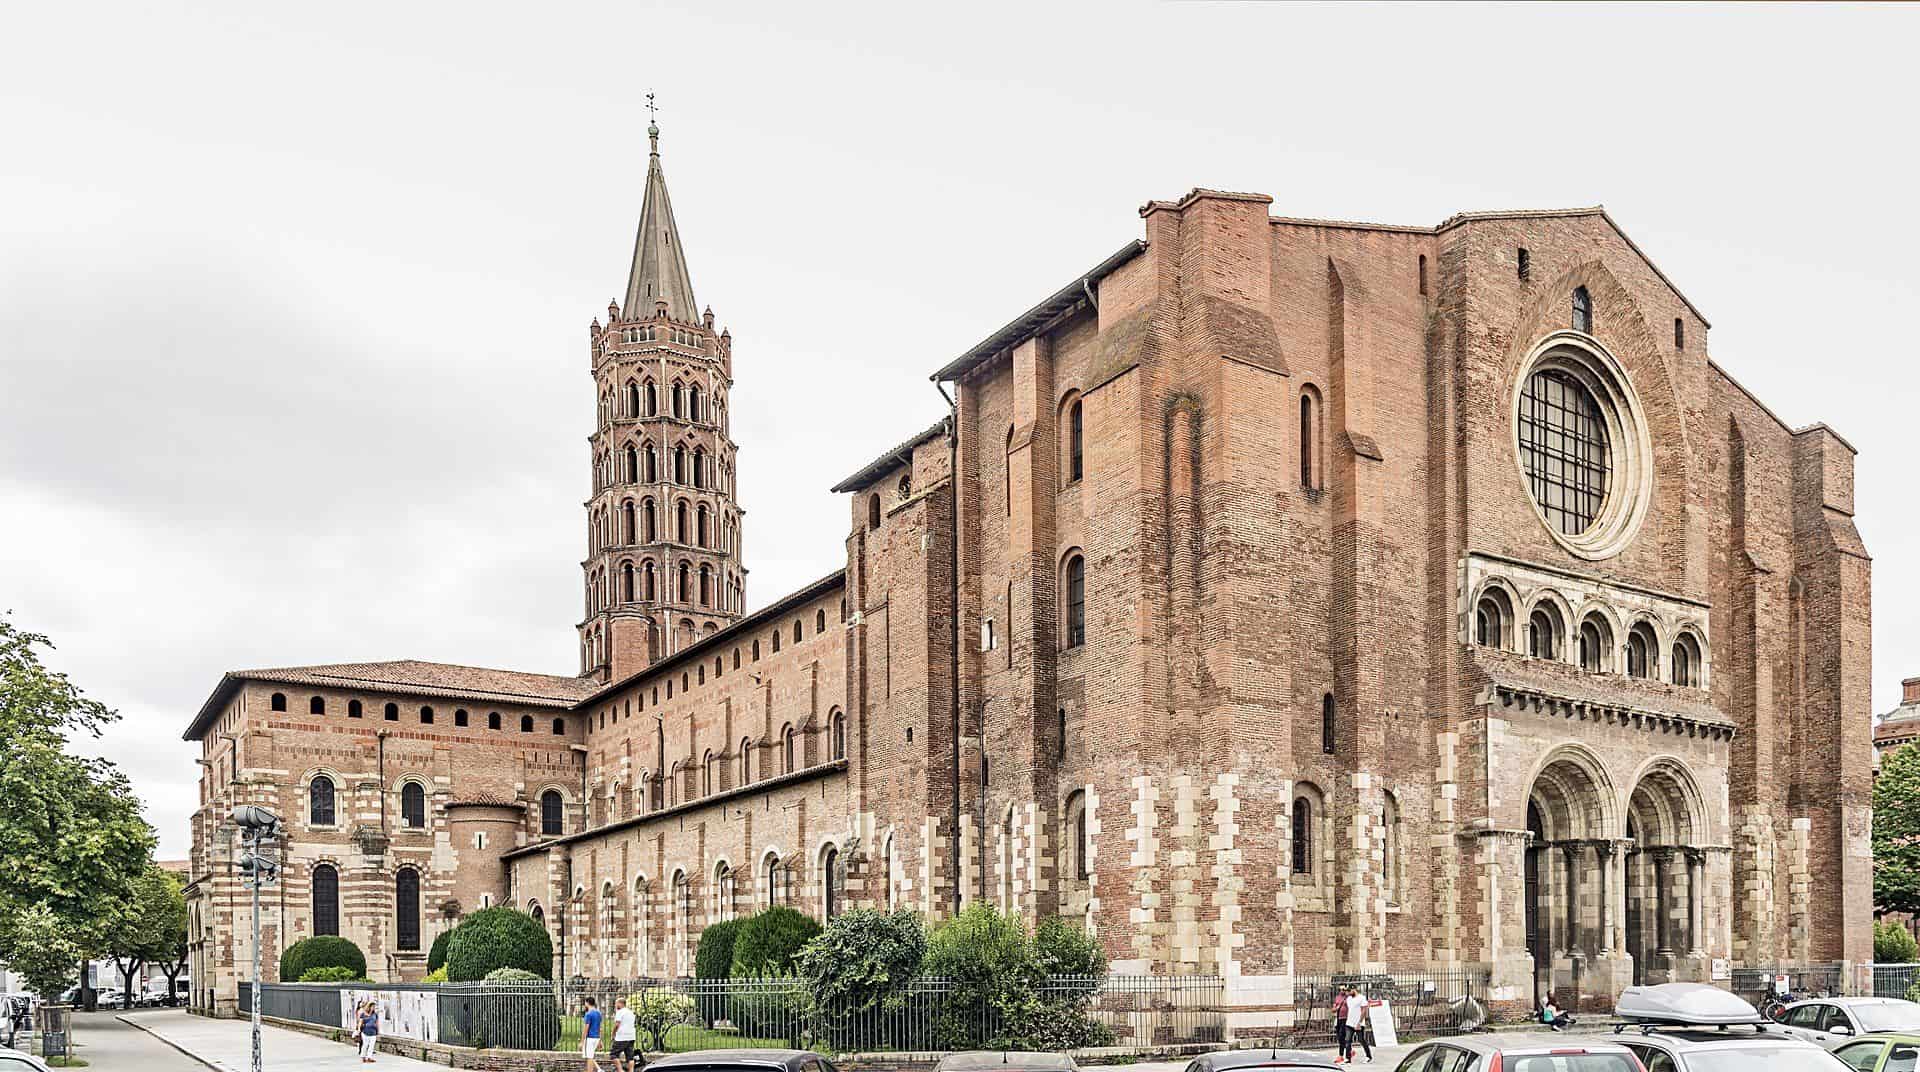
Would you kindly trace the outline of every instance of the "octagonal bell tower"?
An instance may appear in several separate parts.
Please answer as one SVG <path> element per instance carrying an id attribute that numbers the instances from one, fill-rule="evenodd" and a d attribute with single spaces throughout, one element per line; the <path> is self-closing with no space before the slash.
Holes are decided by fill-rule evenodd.
<path id="1" fill-rule="evenodd" d="M 736 446 L 729 434 L 732 370 L 730 333 L 715 331 L 712 310 L 698 311 L 661 164 L 657 125 L 648 126 L 651 149 L 640 220 L 624 302 L 609 304 L 606 324 L 596 319 L 590 330 L 590 359 L 597 399 L 595 430 L 589 439 L 592 462 L 592 495 L 586 502 L 588 555 L 583 561 L 585 614 L 578 626 L 583 673 L 608 682 L 628 675 L 736 621 L 744 607 L 745 570 L 741 565 L 741 512 L 736 499 Z"/>

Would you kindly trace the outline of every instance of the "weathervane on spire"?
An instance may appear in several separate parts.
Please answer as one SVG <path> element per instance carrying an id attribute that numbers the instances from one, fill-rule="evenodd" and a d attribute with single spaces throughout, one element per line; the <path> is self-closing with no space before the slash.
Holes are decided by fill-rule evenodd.
<path id="1" fill-rule="evenodd" d="M 650 116 L 648 131 L 651 146 L 651 150 L 654 155 L 658 154 L 657 142 L 659 131 L 657 125 L 657 105 L 654 92 L 650 91 L 646 94 L 646 108 L 649 112 Z"/>

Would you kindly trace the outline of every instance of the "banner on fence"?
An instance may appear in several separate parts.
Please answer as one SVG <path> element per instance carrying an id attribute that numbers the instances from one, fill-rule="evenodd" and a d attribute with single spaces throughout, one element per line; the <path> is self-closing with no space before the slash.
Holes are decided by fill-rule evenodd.
<path id="1" fill-rule="evenodd" d="M 379 1012 L 381 1034 L 425 1042 L 439 1042 L 437 996 L 433 990 L 361 990 L 344 988 L 339 992 L 342 1023 L 347 1031 L 357 1030 L 355 1011 L 364 1002 L 373 1001 Z"/>
<path id="2" fill-rule="evenodd" d="M 1368 1021 L 1377 1047 L 1390 1047 L 1399 1045 L 1397 1031 L 1390 1002 L 1385 1000 L 1377 1000 L 1369 1002 Z"/>

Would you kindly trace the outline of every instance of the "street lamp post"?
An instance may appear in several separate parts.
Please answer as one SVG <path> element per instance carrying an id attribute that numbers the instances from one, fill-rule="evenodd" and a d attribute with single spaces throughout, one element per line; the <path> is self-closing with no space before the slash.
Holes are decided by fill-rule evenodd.
<path id="1" fill-rule="evenodd" d="M 253 805 L 240 805 L 233 810 L 232 819 L 241 831 L 246 850 L 237 863 L 237 867 L 251 893 L 252 911 L 252 964 L 250 1013 L 251 1025 L 251 1072 L 262 1072 L 261 1033 L 261 968 L 260 889 L 277 881 L 279 866 L 271 851 L 282 834 L 280 819 L 265 808 Z"/>

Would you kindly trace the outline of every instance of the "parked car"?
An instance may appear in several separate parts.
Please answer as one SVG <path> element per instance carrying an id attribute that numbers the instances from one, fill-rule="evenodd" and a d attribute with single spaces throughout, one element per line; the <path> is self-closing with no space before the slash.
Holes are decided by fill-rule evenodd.
<path id="1" fill-rule="evenodd" d="M 1232 1070 L 1277 1068 L 1284 1069 L 1339 1069 L 1333 1057 L 1300 1050 L 1270 1049 L 1244 1049 L 1204 1054 L 1192 1060 L 1182 1072 L 1228 1072 Z"/>
<path id="2" fill-rule="evenodd" d="M 818 1054 L 810 1051 L 771 1049 L 736 1049 L 732 1050 L 710 1050 L 676 1054 L 649 1063 L 647 1067 L 654 1070 L 677 1070 L 681 1072 L 838 1072 L 834 1065 Z"/>
<path id="3" fill-rule="evenodd" d="M 1788 1036 L 1784 1029 L 1766 1019 L 1753 1005 L 1731 993 L 1702 983 L 1674 983 L 1628 988 L 1617 1001 L 1616 1015 L 1627 1024 L 1616 1028 L 1619 1039 L 1650 1072 L 1744 1072 L 1749 1069 L 1778 1070 L 1785 1072 L 1836 1072 L 1834 1059 L 1818 1045 Z"/>
<path id="4" fill-rule="evenodd" d="M 1877 1035 L 1869 1035 L 1859 1039 L 1844 1039 L 1830 1048 L 1837 1059 L 1857 1072 L 1912 1072 L 1920 1058 L 1920 1033 L 1888 1033 Z"/>
<path id="5" fill-rule="evenodd" d="M 1049 1052 L 996 1051 L 964 1051 L 950 1054 L 940 1060 L 934 1072 L 990 1072 L 995 1069 L 1010 1072 L 1076 1072 L 1078 1065 L 1069 1054 Z"/>
<path id="6" fill-rule="evenodd" d="M 1874 1032 L 1897 1032 L 1920 1033 L 1920 1004 L 1902 999 L 1867 997 L 1837 997 L 1806 1000 L 1789 1004 L 1778 1020 L 1789 1035 L 1823 1045 Z"/>
<path id="7" fill-rule="evenodd" d="M 1601 1036 L 1581 1036 L 1547 1032 L 1502 1032 L 1487 1034 L 1458 1036 L 1425 1042 L 1413 1049 L 1395 1068 L 1395 1072 L 1595 1072 L 1645 1072 L 1637 1059 L 1625 1046 Z"/>
<path id="8" fill-rule="evenodd" d="M 50 1072 L 48 1066 L 40 1059 L 22 1051 L 0 1045 L 0 1072 Z"/>

